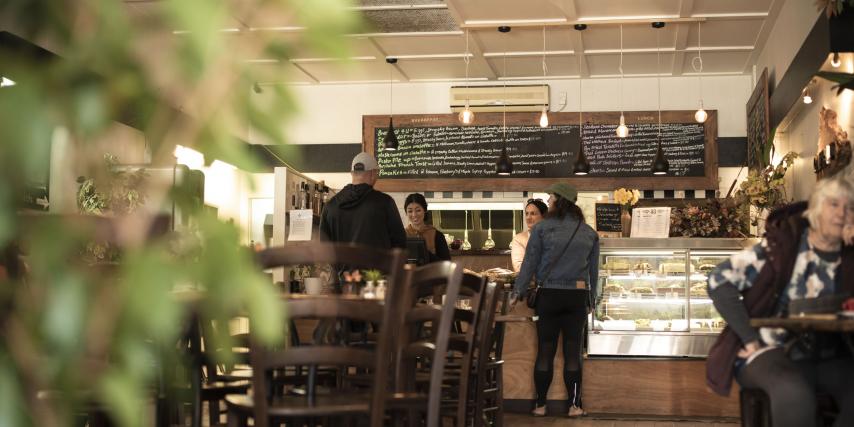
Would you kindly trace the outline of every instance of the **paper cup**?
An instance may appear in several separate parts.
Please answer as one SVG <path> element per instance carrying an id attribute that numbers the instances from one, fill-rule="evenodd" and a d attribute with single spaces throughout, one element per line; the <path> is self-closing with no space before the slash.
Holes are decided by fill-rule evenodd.
<path id="1" fill-rule="evenodd" d="M 309 295 L 318 295 L 321 293 L 323 286 L 323 282 L 321 278 L 310 277 L 308 278 L 304 278 L 305 293 Z"/>

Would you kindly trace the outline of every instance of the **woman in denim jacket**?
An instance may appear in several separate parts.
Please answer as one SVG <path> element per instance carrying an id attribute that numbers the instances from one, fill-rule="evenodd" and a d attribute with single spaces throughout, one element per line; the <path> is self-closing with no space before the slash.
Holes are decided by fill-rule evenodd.
<path id="1" fill-rule="evenodd" d="M 559 335 L 563 334 L 564 371 L 563 376 L 568 395 L 570 418 L 583 415 L 581 396 L 582 384 L 582 347 L 586 318 L 596 294 L 598 271 L 599 241 L 597 233 L 585 223 L 581 209 L 576 205 L 577 191 L 570 184 L 556 183 L 545 191 L 550 194 L 548 211 L 544 219 L 533 227 L 519 274 L 515 282 L 514 301 L 524 296 L 531 279 L 535 277 L 540 288 L 535 311 L 538 318 L 536 324 L 538 343 L 537 356 L 534 368 L 534 380 L 537 396 L 533 416 L 544 416 L 547 393 L 553 376 L 553 364 L 556 353 Z"/>

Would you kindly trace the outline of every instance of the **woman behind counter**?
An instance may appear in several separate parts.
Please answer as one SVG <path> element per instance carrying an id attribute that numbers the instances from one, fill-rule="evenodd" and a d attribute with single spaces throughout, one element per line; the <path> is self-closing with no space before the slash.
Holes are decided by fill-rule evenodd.
<path id="1" fill-rule="evenodd" d="M 544 219 L 532 227 L 523 262 L 514 286 L 514 302 L 527 293 L 527 285 L 535 275 L 540 287 L 536 305 L 537 355 L 533 373 L 536 392 L 536 405 L 532 415 L 544 417 L 546 410 L 546 397 L 553 375 L 553 364 L 556 354 L 559 335 L 563 334 L 564 378 L 570 408 L 567 416 L 574 417 L 583 415 L 581 395 L 582 387 L 582 347 L 586 318 L 595 297 L 598 274 L 599 240 L 597 233 L 584 222 L 583 212 L 575 203 L 577 192 L 571 185 L 557 182 L 545 191 L 550 194 L 548 211 Z"/>
<path id="2" fill-rule="evenodd" d="M 511 243 L 511 259 L 513 270 L 518 273 L 521 267 L 525 254 L 526 247 L 530 236 L 530 229 L 536 224 L 541 221 L 548 210 L 548 206 L 540 199 L 529 199 L 524 209 L 524 217 L 526 226 L 526 230 L 515 235 Z"/>
<path id="3" fill-rule="evenodd" d="M 429 257 L 428 262 L 447 260 L 451 260 L 449 249 L 444 234 L 431 225 L 426 224 L 425 220 L 427 212 L 427 202 L 423 195 L 416 193 L 407 195 L 404 205 L 407 217 L 410 223 L 405 229 L 406 233 L 408 237 L 419 237 L 424 239 L 429 253 Z"/>

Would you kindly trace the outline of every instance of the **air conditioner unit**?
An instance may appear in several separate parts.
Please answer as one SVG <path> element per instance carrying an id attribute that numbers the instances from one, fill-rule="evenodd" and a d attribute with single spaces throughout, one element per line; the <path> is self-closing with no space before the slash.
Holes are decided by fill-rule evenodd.
<path id="1" fill-rule="evenodd" d="M 531 112 L 540 111 L 544 106 L 549 107 L 549 85 L 544 85 L 498 85 L 494 86 L 451 86 L 450 91 L 450 107 L 453 112 L 459 112 L 464 108 L 467 100 L 471 109 L 477 112 L 499 112 L 504 111 L 505 104 L 507 112 Z"/>

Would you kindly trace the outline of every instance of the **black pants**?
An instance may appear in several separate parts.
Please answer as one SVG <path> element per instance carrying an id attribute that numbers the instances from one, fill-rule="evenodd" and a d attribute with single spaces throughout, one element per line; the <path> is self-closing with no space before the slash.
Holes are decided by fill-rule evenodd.
<path id="1" fill-rule="evenodd" d="M 588 308 L 588 290 L 570 290 L 541 288 L 539 292 L 536 309 L 538 318 L 536 325 L 538 340 L 537 356 L 534 368 L 534 381 L 537 395 L 536 399 L 538 407 L 544 405 L 553 374 L 553 367 L 557 349 L 559 336 L 563 334 L 563 349 L 564 365 L 563 376 L 568 395 L 569 404 L 581 407 L 582 365 L 582 353 L 583 339 Z"/>
<path id="2" fill-rule="evenodd" d="M 738 373 L 737 378 L 740 385 L 745 388 L 758 388 L 764 390 L 770 398 L 771 417 L 774 427 L 808 427 L 815 426 L 816 418 L 816 391 L 831 394 L 840 411 L 833 426 L 854 426 L 854 360 L 849 357 L 831 359 L 823 361 L 792 361 L 781 347 L 766 352 L 758 356 Z"/>

